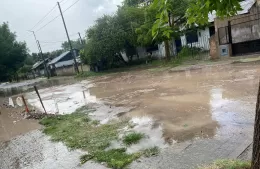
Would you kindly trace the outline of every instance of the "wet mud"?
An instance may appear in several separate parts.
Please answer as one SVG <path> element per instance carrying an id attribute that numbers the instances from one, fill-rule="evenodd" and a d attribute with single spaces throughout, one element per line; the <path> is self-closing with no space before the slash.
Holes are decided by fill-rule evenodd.
<path id="1" fill-rule="evenodd" d="M 0 98 L 0 142 L 5 142 L 19 135 L 36 129 L 40 129 L 41 127 L 36 120 L 32 119 L 26 119 L 24 115 L 24 107 L 20 107 L 12 108 L 5 105 L 8 105 L 8 99 L 6 98 Z"/>
<path id="2" fill-rule="evenodd" d="M 146 70 L 98 78 L 94 82 L 95 87 L 91 88 L 90 93 L 100 99 L 114 105 L 119 105 L 125 107 L 135 107 L 128 113 L 119 114 L 120 116 L 137 117 L 141 118 L 145 116 L 151 117 L 162 126 L 164 141 L 171 142 L 179 142 L 199 138 L 208 138 L 223 135 L 232 131 L 234 126 L 240 125 L 241 126 L 253 126 L 254 111 L 256 98 L 256 94 L 259 78 L 260 69 L 258 65 L 236 64 L 236 65 L 212 66 L 178 72 L 173 71 L 153 72 Z"/>

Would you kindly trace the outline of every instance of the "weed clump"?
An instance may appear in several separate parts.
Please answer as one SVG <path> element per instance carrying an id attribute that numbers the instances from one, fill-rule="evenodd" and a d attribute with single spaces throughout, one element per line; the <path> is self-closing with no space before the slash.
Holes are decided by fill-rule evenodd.
<path id="1" fill-rule="evenodd" d="M 144 134 L 140 133 L 133 132 L 133 133 L 128 134 L 123 137 L 123 143 L 127 145 L 130 145 L 138 143 L 143 137 L 144 139 Z"/>

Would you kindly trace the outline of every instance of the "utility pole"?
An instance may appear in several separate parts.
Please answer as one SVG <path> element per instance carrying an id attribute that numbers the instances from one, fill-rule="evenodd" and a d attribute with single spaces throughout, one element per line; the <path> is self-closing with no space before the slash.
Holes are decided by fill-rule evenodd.
<path id="1" fill-rule="evenodd" d="M 43 55 L 39 41 L 37 39 L 34 31 L 28 30 L 28 31 L 33 33 L 35 39 L 39 52 L 41 56 L 41 58 L 43 61 L 45 73 L 45 76 L 49 79 L 50 78 L 49 73 L 47 69 L 46 63 L 45 62 L 45 58 L 44 60 Z"/>
<path id="2" fill-rule="evenodd" d="M 73 56 L 75 68 L 76 73 L 78 74 L 79 73 L 78 64 L 77 63 L 75 54 L 74 54 L 71 42 L 69 36 L 66 25 L 63 15 L 60 5 L 60 4 L 61 3 L 57 2 L 60 12 L 64 26 L 68 40 L 70 46 L 71 52 L 71 53 Z"/>
<path id="3" fill-rule="evenodd" d="M 81 40 L 81 44 L 83 45 L 84 43 L 81 37 L 80 32 L 78 32 L 80 40 Z"/>
<path id="4" fill-rule="evenodd" d="M 47 68 L 45 60 L 43 56 L 42 50 L 40 44 L 38 40 L 37 39 L 37 44 L 40 51 L 41 57 L 41 58 L 43 61 L 45 72 L 45 76 L 47 76 L 48 80 L 50 78 L 48 69 Z"/>

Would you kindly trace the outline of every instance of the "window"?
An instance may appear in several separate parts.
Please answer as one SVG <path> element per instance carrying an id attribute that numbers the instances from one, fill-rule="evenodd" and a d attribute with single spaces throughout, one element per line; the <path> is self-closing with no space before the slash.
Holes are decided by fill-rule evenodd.
<path id="1" fill-rule="evenodd" d="M 186 34 L 186 39 L 188 44 L 191 43 L 198 42 L 198 36 L 197 32 L 190 32 Z"/>

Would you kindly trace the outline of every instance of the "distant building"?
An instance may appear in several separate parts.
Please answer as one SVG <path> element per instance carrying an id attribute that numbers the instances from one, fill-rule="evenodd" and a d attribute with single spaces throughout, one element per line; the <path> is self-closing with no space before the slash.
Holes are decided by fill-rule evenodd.
<path id="1" fill-rule="evenodd" d="M 44 62 L 44 61 L 39 61 L 35 63 L 32 67 L 32 71 L 33 73 L 36 77 L 43 76 L 45 75 Z M 49 59 L 45 59 L 45 60 L 45 62 L 46 66 L 49 61 Z"/>
<path id="2" fill-rule="evenodd" d="M 74 58 L 72 53 L 70 52 L 72 51 L 68 51 L 61 54 L 61 55 L 55 58 L 48 63 L 48 66 L 50 70 L 52 76 L 60 76 L 69 75 L 73 75 L 75 74 L 74 65 Z M 73 50 L 75 57 L 76 55 L 76 60 L 79 65 L 81 62 L 79 56 L 79 50 L 75 49 Z"/>
<path id="3" fill-rule="evenodd" d="M 246 0 L 240 2 L 242 9 L 241 11 L 238 11 L 237 15 L 223 19 L 217 18 L 215 13 L 211 14 L 210 17 L 214 22 L 215 25 L 216 35 L 215 39 L 216 41 L 217 54 L 219 57 L 230 56 L 244 55 L 252 53 L 260 52 L 260 9 L 259 4 L 260 6 L 260 0 Z"/>

